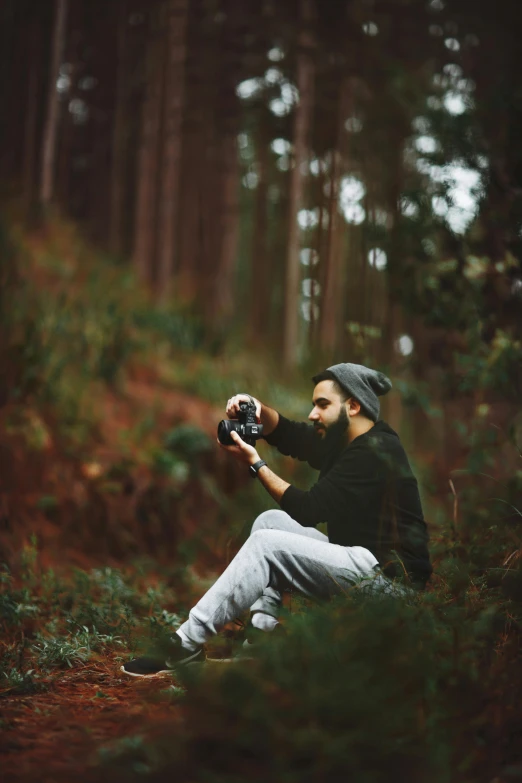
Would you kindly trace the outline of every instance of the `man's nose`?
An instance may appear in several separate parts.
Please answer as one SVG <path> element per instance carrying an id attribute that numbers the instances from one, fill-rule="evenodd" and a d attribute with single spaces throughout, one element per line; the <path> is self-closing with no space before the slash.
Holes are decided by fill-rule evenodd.
<path id="1" fill-rule="evenodd" d="M 312 421 L 316 420 L 319 418 L 319 414 L 316 408 L 314 407 L 310 413 L 308 418 Z"/>

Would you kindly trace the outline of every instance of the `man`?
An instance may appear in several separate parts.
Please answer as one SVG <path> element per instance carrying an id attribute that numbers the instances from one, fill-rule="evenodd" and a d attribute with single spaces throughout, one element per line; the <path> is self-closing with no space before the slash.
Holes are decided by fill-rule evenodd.
<path id="1" fill-rule="evenodd" d="M 188 620 L 176 631 L 168 661 L 142 657 L 125 664 L 121 669 L 132 676 L 151 676 L 202 657 L 202 644 L 250 607 L 253 627 L 270 632 L 277 626 L 282 590 L 292 587 L 309 597 L 324 599 L 360 583 L 367 589 L 400 595 L 411 589 L 423 589 L 431 574 L 427 534 L 417 484 L 397 434 L 379 418 L 379 400 L 392 386 L 386 375 L 355 363 L 336 364 L 314 377 L 313 408 L 308 418 L 313 424 L 291 422 L 271 408 L 254 399 L 257 418 L 264 426 L 264 438 L 282 453 L 304 461 L 320 471 L 319 480 L 309 491 L 300 490 L 276 475 L 254 449 L 233 432 L 234 446 L 222 446 L 236 459 L 244 463 L 283 510 L 266 511 L 255 520 L 250 537 L 217 581 L 191 611 Z M 237 394 L 227 401 L 226 411 L 228 418 L 237 418 L 240 402 L 249 401 L 249 395 Z M 320 522 L 327 522 L 327 536 L 315 529 Z"/>

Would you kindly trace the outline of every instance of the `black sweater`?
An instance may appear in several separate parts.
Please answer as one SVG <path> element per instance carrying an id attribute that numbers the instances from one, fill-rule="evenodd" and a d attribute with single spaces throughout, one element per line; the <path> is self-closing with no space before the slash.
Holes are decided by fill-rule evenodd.
<path id="1" fill-rule="evenodd" d="M 378 560 L 384 572 L 391 577 L 401 577 L 406 573 L 416 587 L 424 587 L 432 572 L 428 550 L 428 536 L 417 485 L 399 436 L 383 421 L 379 421 L 366 433 L 357 437 L 347 446 L 331 454 L 326 454 L 324 442 L 311 425 L 291 421 L 280 415 L 278 427 L 265 439 L 282 453 L 307 462 L 314 468 L 320 470 L 319 481 L 307 492 L 290 485 L 280 500 L 281 508 L 302 525 L 311 527 L 326 521 L 330 543 L 346 546 L 361 546 L 370 550 Z"/>

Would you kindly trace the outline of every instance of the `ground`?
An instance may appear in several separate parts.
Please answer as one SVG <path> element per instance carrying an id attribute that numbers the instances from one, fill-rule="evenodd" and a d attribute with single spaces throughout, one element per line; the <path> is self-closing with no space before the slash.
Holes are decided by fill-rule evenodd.
<path id="1" fill-rule="evenodd" d="M 0 763 L 3 781 L 13 783 L 20 781 L 69 781 L 87 776 L 89 768 L 99 759 L 100 749 L 123 736 L 139 734 L 147 724 L 147 731 L 153 731 L 154 725 L 167 718 L 171 723 L 177 709 L 167 691 L 176 683 L 169 675 L 144 680 L 127 677 L 119 671 L 120 662 L 107 659 L 81 668 L 53 675 L 49 691 L 23 696 L 10 696 L 4 692 L 0 708 L 2 729 L 0 744 Z"/>

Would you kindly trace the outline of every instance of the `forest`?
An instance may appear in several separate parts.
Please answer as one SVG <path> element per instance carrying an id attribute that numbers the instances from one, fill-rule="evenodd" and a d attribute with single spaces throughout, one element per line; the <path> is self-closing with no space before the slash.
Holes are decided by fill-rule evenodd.
<path id="1" fill-rule="evenodd" d="M 514 0 L 73 0 L 2 0 L 0 11 L 0 765 L 5 782 L 224 783 L 385 783 L 510 783 L 522 778 L 522 17 Z M 216 442 L 216 429 L 231 395 L 248 392 L 292 420 L 305 421 L 310 411 L 314 374 L 343 361 L 384 371 L 394 386 L 381 402 L 381 417 L 399 434 L 419 485 L 434 571 L 426 589 L 405 600 L 346 589 L 329 602 L 314 602 L 292 590 L 284 597 L 280 634 L 264 634 L 252 659 L 227 663 L 243 645 L 248 617 L 239 617 L 205 646 L 206 663 L 146 680 L 129 679 L 119 669 L 132 655 L 167 649 L 174 631 L 243 545 L 256 516 L 279 505 Z M 303 490 L 317 480 L 316 471 L 260 442 L 259 452 L 278 476 Z"/>

